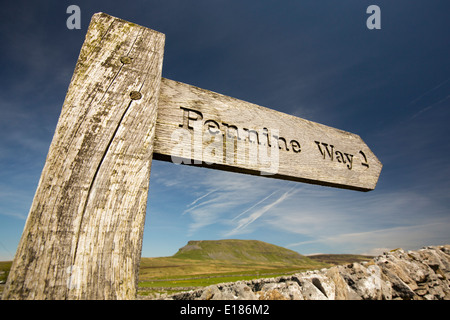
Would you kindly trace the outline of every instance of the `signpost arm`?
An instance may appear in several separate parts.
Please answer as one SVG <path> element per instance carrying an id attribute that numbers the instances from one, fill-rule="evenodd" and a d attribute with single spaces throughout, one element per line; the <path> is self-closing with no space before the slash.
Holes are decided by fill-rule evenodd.
<path id="1" fill-rule="evenodd" d="M 383 165 L 362 139 L 357 135 L 251 103 L 176 81 L 162 78 L 154 152 L 154 159 L 203 166 L 210 168 L 287 180 L 362 191 L 369 191 L 375 188 Z"/>
<path id="2" fill-rule="evenodd" d="M 3 299 L 134 299 L 136 295 L 139 265 L 146 208 L 162 68 L 165 36 L 160 33 L 99 12 L 93 16 L 64 102 L 62 110 L 24 230 L 3 295 Z"/>

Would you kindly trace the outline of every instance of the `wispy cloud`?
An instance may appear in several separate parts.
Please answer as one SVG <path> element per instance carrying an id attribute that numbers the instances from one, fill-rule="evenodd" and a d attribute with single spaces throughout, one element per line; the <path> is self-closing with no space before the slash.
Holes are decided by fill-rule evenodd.
<path id="1" fill-rule="evenodd" d="M 170 184 L 170 190 L 184 199 L 186 204 L 180 214 L 187 223 L 185 236 L 208 237 L 254 236 L 267 234 L 280 235 L 278 244 L 288 246 L 302 253 L 322 251 L 327 252 L 348 252 L 367 253 L 376 248 L 403 247 L 420 246 L 450 241 L 450 237 L 444 229 L 450 227 L 447 207 L 440 201 L 435 201 L 436 196 L 446 197 L 435 192 L 439 187 L 424 192 L 414 186 L 398 190 L 387 190 L 362 193 L 272 179 L 190 167 L 170 165 L 166 169 L 176 171 L 171 175 L 166 175 L 167 180 L 172 181 L 176 175 L 176 185 Z M 157 174 L 160 184 L 164 181 L 164 173 Z"/>
<path id="2" fill-rule="evenodd" d="M 287 198 L 293 194 L 293 190 L 295 186 L 289 190 L 285 192 L 278 198 L 276 200 L 253 212 L 247 216 L 238 220 L 237 226 L 230 231 L 225 233 L 225 236 L 230 236 L 235 235 L 240 233 L 251 224 L 258 219 L 264 214 L 270 210 L 277 205 L 281 203 L 287 199 Z M 238 217 L 248 212 L 252 209 L 266 200 L 273 195 L 273 193 L 256 203 L 256 204 L 239 215 Z M 231 221 L 233 221 L 237 218 L 235 218 Z"/>
<path id="3" fill-rule="evenodd" d="M 196 199 L 187 206 L 190 207 L 194 205 L 199 201 L 208 196 L 214 192 L 218 190 L 215 189 L 213 190 L 212 190 L 203 195 Z"/>
<path id="4" fill-rule="evenodd" d="M 442 236 L 435 236 L 440 234 L 444 235 L 450 223 L 450 218 L 446 217 L 430 223 L 424 224 L 377 229 L 363 232 L 343 233 L 330 236 L 322 236 L 311 240 L 307 240 L 295 243 L 288 244 L 287 247 L 292 248 L 300 248 L 303 246 L 313 244 L 321 244 L 345 247 L 349 250 L 367 254 L 378 254 L 384 251 L 388 248 L 394 248 L 401 247 L 405 249 L 412 249 L 421 247 L 425 245 L 444 244 L 448 242 L 448 237 Z M 382 248 L 379 246 L 385 246 Z"/>
<path id="5" fill-rule="evenodd" d="M 438 101 L 431 104 L 423 108 L 418 112 L 411 116 L 410 120 L 414 119 L 415 118 L 421 114 L 429 110 L 435 106 L 440 104 L 449 99 L 450 97 L 450 95 L 447 95 L 447 96 L 443 98 Z"/>
<path id="6" fill-rule="evenodd" d="M 410 120 L 414 119 L 420 115 L 428 111 L 434 107 L 444 102 L 450 98 L 448 94 L 442 97 L 445 92 L 448 92 L 449 88 L 444 88 L 445 91 L 439 90 L 450 82 L 450 78 L 446 79 L 437 85 L 428 90 L 410 102 L 411 105 L 417 104 L 421 104 L 426 105 L 417 112 L 412 115 L 409 119 Z"/>
<path id="7" fill-rule="evenodd" d="M 242 212 L 238 215 L 231 220 L 233 221 L 240 217 L 246 213 L 250 211 L 269 198 L 277 192 L 278 191 L 275 191 L 270 194 L 254 204 L 249 208 Z"/>
<path id="8" fill-rule="evenodd" d="M 197 198 L 188 205 L 187 206 L 188 208 L 182 212 L 183 215 L 187 213 L 191 212 L 200 207 L 209 205 L 217 202 L 217 200 L 216 198 L 212 198 L 201 202 L 201 199 L 202 200 L 207 197 L 213 193 L 217 191 L 217 189 L 212 189 L 214 190 L 209 191 L 206 193 Z M 200 200 L 200 203 L 197 202 L 199 202 Z"/>
<path id="9" fill-rule="evenodd" d="M 292 194 L 292 190 L 284 191 L 293 185 L 288 183 L 266 178 L 252 176 L 185 166 L 163 165 L 164 170 L 175 172 L 169 175 L 160 171 L 153 176 L 155 184 L 159 184 L 174 190 L 185 199 L 190 199 L 180 214 L 191 219 L 188 228 L 188 234 L 193 235 L 212 226 L 221 234 L 227 233 L 232 234 L 242 230 L 256 220 L 263 214 Z M 274 200 L 269 199 L 277 194 L 282 194 Z M 229 229 L 231 225 L 235 232 L 223 231 Z"/>
<path id="10" fill-rule="evenodd" d="M 281 207 L 278 212 L 273 213 L 273 219 L 267 222 L 274 228 L 293 234 L 297 234 L 300 241 L 290 243 L 286 245 L 301 252 L 311 248 L 328 247 L 328 251 L 336 249 L 336 251 L 367 252 L 374 248 L 399 247 L 410 248 L 433 244 L 443 244 L 450 241 L 450 235 L 444 231 L 450 227 L 450 217 L 448 217 L 448 210 L 440 204 L 435 203 L 430 195 L 416 193 L 412 189 L 395 192 L 351 195 L 334 193 L 334 196 L 321 197 L 312 193 L 307 196 L 312 202 L 301 199 L 297 195 L 298 202 L 287 207 Z M 426 212 L 434 213 L 427 215 Z M 300 208 L 299 203 L 303 204 Z"/>
<path id="11" fill-rule="evenodd" d="M 432 92 L 438 89 L 444 85 L 448 82 L 449 82 L 450 78 L 449 78 L 435 86 L 419 96 L 410 102 L 412 104 L 416 103 L 424 97 L 428 95 Z"/>
<path id="12" fill-rule="evenodd" d="M 2 215 L 16 218 L 20 220 L 25 220 L 27 217 L 29 209 L 32 199 L 34 190 L 31 187 L 26 190 L 22 190 L 4 183 L 0 183 L 0 202 L 2 205 L 0 209 L 0 216 Z"/>

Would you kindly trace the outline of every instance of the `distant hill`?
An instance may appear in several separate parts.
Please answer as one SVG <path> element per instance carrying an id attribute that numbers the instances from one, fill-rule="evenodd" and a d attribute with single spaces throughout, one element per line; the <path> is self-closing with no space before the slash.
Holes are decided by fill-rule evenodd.
<path id="1" fill-rule="evenodd" d="M 235 264 L 258 263 L 268 264 L 275 263 L 290 265 L 309 264 L 312 262 L 309 258 L 291 250 L 278 246 L 264 242 L 255 240 L 239 240 L 232 239 L 228 240 L 217 240 L 195 241 L 189 241 L 187 245 L 183 247 L 171 257 L 181 259 L 225 261 Z"/>
<path id="2" fill-rule="evenodd" d="M 335 265 L 339 265 L 348 264 L 356 262 L 368 261 L 374 258 L 374 256 L 365 255 L 347 254 L 317 254 L 315 255 L 309 255 L 308 258 L 312 259 L 312 260 L 324 263 Z"/>
<path id="3" fill-rule="evenodd" d="M 292 250 L 257 240 L 240 240 L 230 239 L 228 240 L 212 240 L 190 241 L 176 253 L 172 256 L 153 258 L 141 258 L 140 269 L 140 287 L 169 287 L 192 286 L 202 286 L 214 283 L 225 282 L 264 277 L 269 277 L 294 273 L 309 270 L 320 269 L 331 265 L 322 262 L 313 260 Z"/>

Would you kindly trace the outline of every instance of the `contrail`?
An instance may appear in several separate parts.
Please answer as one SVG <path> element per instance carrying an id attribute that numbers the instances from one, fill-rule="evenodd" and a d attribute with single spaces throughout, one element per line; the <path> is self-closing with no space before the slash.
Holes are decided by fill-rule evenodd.
<path id="1" fill-rule="evenodd" d="M 450 80 L 450 78 L 447 79 L 441 83 L 427 91 L 421 95 L 417 98 L 410 102 L 412 104 L 419 100 L 423 97 L 427 95 L 429 93 L 437 89 L 446 83 Z"/>
<path id="2" fill-rule="evenodd" d="M 252 206 L 241 213 L 232 219 L 233 222 L 235 220 L 252 209 L 258 205 L 263 202 L 277 192 L 278 191 L 274 191 L 274 192 L 264 198 L 256 203 Z"/>
<path id="3" fill-rule="evenodd" d="M 227 235 L 232 235 L 246 227 L 255 221 L 272 208 L 283 201 L 291 195 L 292 193 L 291 191 L 296 187 L 294 186 L 281 195 L 278 199 L 258 210 L 250 215 L 246 218 L 241 219 L 238 226 L 228 233 Z M 267 197 L 259 202 L 257 203 L 260 203 L 272 195 L 273 193 Z M 251 209 L 247 209 L 245 212 L 249 211 Z M 242 212 L 239 216 L 243 214 Z M 233 219 L 234 220 L 237 218 Z"/>
<path id="4" fill-rule="evenodd" d="M 211 191 L 196 199 L 190 204 L 187 206 L 189 207 L 196 204 L 197 202 L 206 197 L 212 193 L 218 190 L 216 189 L 215 189 Z"/>

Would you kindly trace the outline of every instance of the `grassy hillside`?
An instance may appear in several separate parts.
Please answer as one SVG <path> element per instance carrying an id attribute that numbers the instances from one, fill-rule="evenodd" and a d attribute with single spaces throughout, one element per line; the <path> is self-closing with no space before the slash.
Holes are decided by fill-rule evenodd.
<path id="1" fill-rule="evenodd" d="M 177 253 L 170 257 L 154 258 L 141 258 L 140 280 L 148 280 L 166 278 L 166 279 L 184 277 L 217 276 L 225 274 L 256 274 L 295 271 L 321 268 L 329 265 L 322 262 L 315 261 L 294 251 L 260 241 L 252 240 L 220 240 L 216 241 L 189 241 L 187 245 L 181 248 Z"/>
<path id="2" fill-rule="evenodd" d="M 331 265 L 319 261 L 315 261 L 294 251 L 260 241 L 252 240 L 220 240 L 216 241 L 190 241 L 175 254 L 171 257 L 151 258 L 141 258 L 140 281 L 139 285 L 141 294 L 159 292 L 205 286 L 212 284 L 242 280 L 248 280 L 258 278 L 279 276 L 307 270 L 318 269 Z"/>
<path id="3" fill-rule="evenodd" d="M 226 261 L 235 264 L 264 263 L 289 264 L 287 265 L 296 264 L 311 263 L 310 259 L 294 251 L 281 247 L 260 241 L 252 240 L 221 240 L 217 241 L 189 241 L 187 245 L 181 248 L 172 258 L 199 260 L 206 261 Z"/>
<path id="4" fill-rule="evenodd" d="M 1 297 L 4 287 L 4 285 L 7 279 L 12 263 L 12 261 L 0 261 L 0 297 Z"/>
<path id="5" fill-rule="evenodd" d="M 0 283 L 2 283 L 6 282 L 7 277 L 12 264 L 12 261 L 0 261 Z"/>

